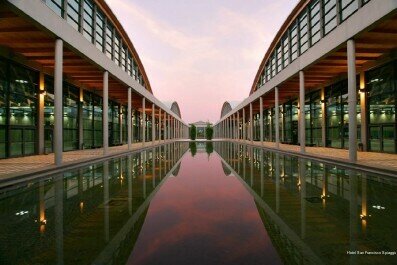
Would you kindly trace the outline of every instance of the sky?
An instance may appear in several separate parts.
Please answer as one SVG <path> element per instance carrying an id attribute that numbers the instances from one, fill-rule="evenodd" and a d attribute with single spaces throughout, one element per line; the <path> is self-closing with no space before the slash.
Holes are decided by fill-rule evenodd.
<path id="1" fill-rule="evenodd" d="M 144 66 L 150 82 L 154 95 L 163 102 L 177 101 L 181 110 L 183 120 L 189 123 L 201 120 L 215 122 L 220 118 L 221 108 L 225 101 L 241 101 L 248 96 L 260 64 L 271 42 L 284 21 L 299 0 L 143 0 L 107 0 L 107 2 L 123 25 L 134 45 Z"/>

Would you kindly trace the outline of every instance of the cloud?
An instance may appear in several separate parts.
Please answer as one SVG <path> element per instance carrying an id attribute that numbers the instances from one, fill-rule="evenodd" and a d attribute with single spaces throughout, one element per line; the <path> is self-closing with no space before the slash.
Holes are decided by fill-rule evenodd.
<path id="1" fill-rule="evenodd" d="M 144 65 L 153 89 L 155 96 L 164 101 L 177 100 L 181 109 L 183 118 L 190 123 L 199 120 L 209 120 L 214 122 L 218 119 L 222 104 L 227 100 L 242 100 L 248 96 L 255 74 L 270 42 L 286 16 L 290 12 L 286 6 L 293 6 L 290 0 L 271 1 L 263 0 L 263 4 L 249 12 L 240 10 L 238 5 L 227 4 L 220 1 L 215 4 L 211 3 L 211 8 L 215 8 L 207 18 L 205 14 L 195 16 L 191 15 L 189 19 L 196 23 L 199 30 L 190 30 L 185 25 L 171 21 L 172 16 L 163 16 L 148 8 L 144 8 L 145 3 L 136 4 L 132 1 L 108 0 L 109 5 L 113 8 L 132 40 Z M 193 10 L 184 10 L 189 15 Z M 247 5 L 245 1 L 240 5 Z"/>

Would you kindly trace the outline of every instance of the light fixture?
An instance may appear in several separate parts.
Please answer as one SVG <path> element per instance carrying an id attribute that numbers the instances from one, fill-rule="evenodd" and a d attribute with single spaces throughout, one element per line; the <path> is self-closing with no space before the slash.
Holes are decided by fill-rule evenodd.
<path id="1" fill-rule="evenodd" d="M 46 95 L 47 94 L 45 90 L 39 90 L 39 94 L 44 95 Z"/>
<path id="2" fill-rule="evenodd" d="M 365 88 L 361 88 L 360 87 L 359 92 L 364 94 L 366 92 Z"/>
<path id="3" fill-rule="evenodd" d="M 325 99 L 321 99 L 320 102 L 324 104 L 325 103 Z"/>

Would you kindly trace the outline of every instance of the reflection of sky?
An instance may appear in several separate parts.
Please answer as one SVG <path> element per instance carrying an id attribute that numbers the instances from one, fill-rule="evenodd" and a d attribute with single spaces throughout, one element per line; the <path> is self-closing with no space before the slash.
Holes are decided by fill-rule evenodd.
<path id="1" fill-rule="evenodd" d="M 298 1 L 294 0 L 252 0 L 248 1 L 238 0 L 169 0 L 165 1 L 153 0 L 107 0 L 107 2 L 120 20 L 133 42 L 144 65 L 156 97 L 163 101 L 177 101 L 181 109 L 182 117 L 188 122 L 194 122 L 199 120 L 215 122 L 219 119 L 222 105 L 226 100 L 242 100 L 247 97 L 260 63 L 279 28 Z"/>
<path id="2" fill-rule="evenodd" d="M 178 176 L 167 180 L 152 201 L 145 221 L 133 251 L 127 264 L 277 264 L 281 263 L 263 225 L 252 197 L 235 177 L 225 177 L 219 158 L 215 155 L 211 155 L 209 161 L 207 154 L 197 154 L 193 159 L 190 155 L 184 156 Z"/>

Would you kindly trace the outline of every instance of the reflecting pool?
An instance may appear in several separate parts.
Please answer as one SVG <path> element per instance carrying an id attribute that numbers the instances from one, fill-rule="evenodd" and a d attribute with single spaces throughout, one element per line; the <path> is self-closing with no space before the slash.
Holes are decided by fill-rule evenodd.
<path id="1" fill-rule="evenodd" d="M 219 142 L 195 143 L 177 142 L 80 168 L 40 180 L 0 189 L 0 264 L 358 264 L 397 264 L 397 230 L 395 226 L 397 215 L 397 179 L 354 171 L 235 143 Z"/>

